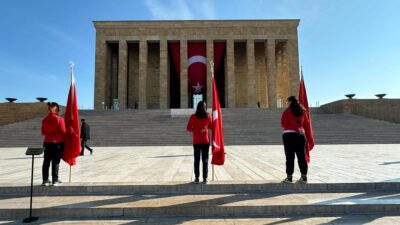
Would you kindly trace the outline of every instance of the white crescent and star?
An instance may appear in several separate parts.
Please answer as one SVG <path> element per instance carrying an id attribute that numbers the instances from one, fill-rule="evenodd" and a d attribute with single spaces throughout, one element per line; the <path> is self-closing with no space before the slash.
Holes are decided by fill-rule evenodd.
<path id="1" fill-rule="evenodd" d="M 213 122 L 218 119 L 218 111 L 216 110 L 215 109 L 212 113 Z"/>
<path id="2" fill-rule="evenodd" d="M 213 146 L 219 149 L 221 147 L 217 145 L 215 141 L 213 141 Z"/>
<path id="3" fill-rule="evenodd" d="M 197 63 L 201 63 L 205 65 L 206 67 L 207 63 L 207 58 L 201 55 L 197 55 L 190 57 L 188 60 L 188 69 L 192 64 Z M 198 81 L 197 84 L 195 86 L 191 86 L 194 88 L 194 93 L 199 93 L 203 92 L 200 90 L 205 86 L 200 84 Z"/>

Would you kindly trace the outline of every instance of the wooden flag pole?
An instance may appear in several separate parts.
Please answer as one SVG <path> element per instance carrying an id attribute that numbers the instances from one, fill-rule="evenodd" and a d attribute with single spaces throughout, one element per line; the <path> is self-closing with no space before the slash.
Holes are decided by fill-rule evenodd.
<path id="1" fill-rule="evenodd" d="M 71 176 L 72 166 L 70 164 L 69 177 L 69 183 L 71 183 Z"/>
<path id="2" fill-rule="evenodd" d="M 212 166 L 212 181 L 214 181 L 215 174 L 214 169 L 214 163 Z"/>
<path id="3" fill-rule="evenodd" d="M 214 63 L 211 59 L 210 64 L 211 77 L 213 78 L 214 76 Z M 212 181 L 216 180 L 215 179 L 215 177 L 214 164 L 212 164 Z M 213 145 L 213 139 L 211 134 L 211 149 Z M 210 91 L 212 91 L 211 89 Z"/>

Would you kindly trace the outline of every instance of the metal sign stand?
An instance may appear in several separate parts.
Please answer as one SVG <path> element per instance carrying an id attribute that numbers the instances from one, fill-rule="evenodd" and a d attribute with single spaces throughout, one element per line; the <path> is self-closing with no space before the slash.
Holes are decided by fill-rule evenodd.
<path id="1" fill-rule="evenodd" d="M 24 223 L 28 223 L 33 222 L 38 220 L 38 217 L 32 217 L 32 206 L 33 188 L 33 181 L 34 163 L 34 156 L 42 154 L 44 150 L 44 148 L 28 148 L 26 152 L 26 155 L 32 155 L 32 165 L 31 178 L 31 182 L 30 199 L 30 204 L 29 217 L 24 219 L 22 222 Z"/>

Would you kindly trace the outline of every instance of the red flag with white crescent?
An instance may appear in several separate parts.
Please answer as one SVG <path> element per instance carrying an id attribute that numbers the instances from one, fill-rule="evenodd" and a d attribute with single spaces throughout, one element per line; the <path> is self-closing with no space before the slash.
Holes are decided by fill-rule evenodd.
<path id="1" fill-rule="evenodd" d="M 301 78 L 299 90 L 299 103 L 303 105 L 305 107 L 306 111 L 306 118 L 307 122 L 304 128 L 306 136 L 306 160 L 309 164 L 310 160 L 310 151 L 313 149 L 314 145 L 314 138 L 312 126 L 310 113 L 309 108 L 307 95 L 303 76 L 303 72 L 301 70 Z"/>
<path id="2" fill-rule="evenodd" d="M 224 143 L 224 137 L 223 132 L 222 121 L 221 110 L 219 101 L 218 94 L 214 77 L 212 74 L 212 82 L 213 90 L 212 101 L 213 99 L 212 106 L 212 118 L 213 122 L 212 131 L 212 159 L 211 164 L 218 165 L 223 165 L 225 160 Z"/>
<path id="3" fill-rule="evenodd" d="M 188 45 L 188 86 L 189 84 L 188 92 L 195 94 L 206 94 L 207 88 L 206 80 L 207 74 L 207 67 L 206 62 L 207 64 L 206 51 L 206 42 L 189 42 Z"/>
<path id="4" fill-rule="evenodd" d="M 75 81 L 73 73 L 73 68 L 71 68 L 71 82 L 66 109 L 64 117 L 65 122 L 65 126 L 67 131 L 64 138 L 64 151 L 62 159 L 71 166 L 76 164 L 76 159 L 80 154 L 80 133 L 78 107 L 76 91 Z"/>

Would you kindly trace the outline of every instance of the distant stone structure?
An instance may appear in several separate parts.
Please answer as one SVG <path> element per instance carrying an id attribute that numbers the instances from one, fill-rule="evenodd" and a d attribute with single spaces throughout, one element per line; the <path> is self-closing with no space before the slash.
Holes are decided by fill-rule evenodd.
<path id="1" fill-rule="evenodd" d="M 147 109 L 190 108 L 193 104 L 191 99 L 193 95 L 188 88 L 188 45 L 192 42 L 206 42 L 206 61 L 214 60 L 214 46 L 218 43 L 224 43 L 224 49 L 220 65 L 215 71 L 218 90 L 222 107 L 235 108 L 277 108 L 288 95 L 298 95 L 299 74 L 298 39 L 297 28 L 300 20 L 224 20 L 170 21 L 94 21 L 96 32 L 95 79 L 94 109 L 112 108 L 116 101 L 121 109 L 134 108 Z M 179 43 L 180 65 L 177 70 L 171 61 L 171 51 L 170 44 Z M 207 62 L 207 92 L 204 98 L 211 103 L 211 91 L 210 66 Z"/>
<path id="2" fill-rule="evenodd" d="M 343 99 L 326 104 L 321 106 L 321 108 L 335 113 L 346 113 L 353 114 L 369 118 L 375 119 L 382 120 L 394 123 L 400 123 L 400 99 Z"/>
<path id="3" fill-rule="evenodd" d="M 6 102 L 8 103 L 0 103 L 0 117 L 0 126 L 26 120 L 46 116 L 48 113 L 48 106 L 46 102 L 24 103 L 12 103 Z M 60 106 L 60 115 L 64 114 L 65 110 L 65 106 Z"/>

